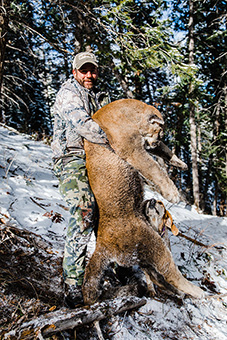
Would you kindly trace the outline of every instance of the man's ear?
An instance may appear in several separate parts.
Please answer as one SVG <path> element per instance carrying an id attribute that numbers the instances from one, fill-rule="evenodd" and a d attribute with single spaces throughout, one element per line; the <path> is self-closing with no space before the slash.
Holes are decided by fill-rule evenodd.
<path id="1" fill-rule="evenodd" d="M 76 75 L 76 70 L 74 68 L 72 72 L 75 78 Z"/>

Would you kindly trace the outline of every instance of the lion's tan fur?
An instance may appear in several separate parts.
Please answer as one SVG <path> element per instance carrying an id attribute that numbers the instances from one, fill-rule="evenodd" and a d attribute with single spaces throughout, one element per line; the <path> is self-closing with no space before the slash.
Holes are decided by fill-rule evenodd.
<path id="1" fill-rule="evenodd" d="M 85 303 L 92 304 L 100 295 L 99 284 L 104 271 L 109 264 L 115 261 L 120 265 L 127 267 L 137 264 L 153 282 L 176 293 L 181 291 L 196 297 L 202 296 L 202 292 L 199 288 L 193 285 L 184 278 L 175 265 L 169 248 L 160 236 L 151 226 L 145 217 L 143 210 L 143 186 L 140 173 L 154 183 L 166 198 L 176 203 L 179 199 L 178 191 L 173 183 L 149 154 L 144 150 L 144 136 L 148 135 L 149 139 L 152 143 L 159 138 L 159 134 L 162 129 L 163 122 L 160 112 L 154 108 L 136 100 L 119 100 L 104 107 L 95 114 L 94 118 L 106 133 L 114 151 L 103 146 L 85 141 L 85 147 L 88 173 L 90 184 L 96 198 L 99 209 L 99 222 L 96 249 L 86 268 L 83 287 L 83 292 Z"/>

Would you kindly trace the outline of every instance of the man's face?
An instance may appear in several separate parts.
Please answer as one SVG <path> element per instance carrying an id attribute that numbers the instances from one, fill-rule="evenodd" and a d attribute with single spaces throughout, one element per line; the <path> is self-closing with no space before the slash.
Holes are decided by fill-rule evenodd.
<path id="1" fill-rule="evenodd" d="M 88 89 L 92 89 L 96 82 L 98 77 L 98 70 L 96 66 L 90 63 L 86 63 L 79 69 L 77 69 L 73 70 L 73 74 L 75 79 L 79 82 L 79 84 Z"/>

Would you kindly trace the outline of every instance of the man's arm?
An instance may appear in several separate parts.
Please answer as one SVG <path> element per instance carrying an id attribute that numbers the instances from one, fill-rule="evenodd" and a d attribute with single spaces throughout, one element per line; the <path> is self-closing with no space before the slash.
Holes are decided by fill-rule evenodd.
<path id="1" fill-rule="evenodd" d="M 84 108 L 83 103 L 80 97 L 76 96 L 74 92 L 69 90 L 65 90 L 62 94 L 62 113 L 64 116 L 64 118 L 71 127 L 71 131 L 81 136 L 94 143 L 104 144 L 108 143 L 107 137 L 104 131 L 100 127 L 89 115 Z"/>

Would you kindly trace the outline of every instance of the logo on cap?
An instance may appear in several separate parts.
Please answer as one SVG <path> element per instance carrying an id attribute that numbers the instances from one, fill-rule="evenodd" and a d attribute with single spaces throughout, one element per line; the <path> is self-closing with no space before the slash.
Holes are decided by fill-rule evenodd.
<path id="1" fill-rule="evenodd" d="M 73 61 L 73 69 L 79 69 L 86 63 L 91 63 L 98 67 L 98 63 L 96 58 L 95 55 L 89 52 L 81 52 L 76 55 Z"/>

